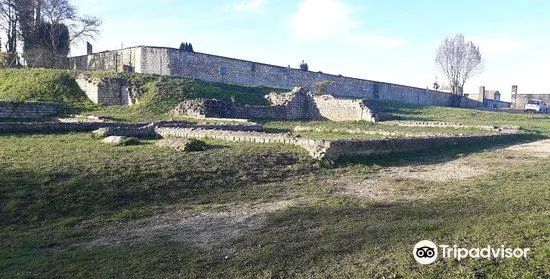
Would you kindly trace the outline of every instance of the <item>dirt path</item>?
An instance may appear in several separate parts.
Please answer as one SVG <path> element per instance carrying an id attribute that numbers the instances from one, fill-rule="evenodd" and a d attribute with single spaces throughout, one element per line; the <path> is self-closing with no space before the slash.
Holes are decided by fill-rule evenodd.
<path id="1" fill-rule="evenodd" d="M 511 151 L 518 152 L 526 156 L 529 156 L 537 158 L 546 158 L 550 157 L 550 140 L 543 140 L 525 144 L 515 145 L 505 149 Z"/>
<path id="2" fill-rule="evenodd" d="M 496 147 L 487 149 L 482 152 L 467 155 L 454 160 L 441 163 L 429 164 L 408 164 L 400 166 L 385 168 L 367 178 L 347 177 L 326 181 L 338 189 L 336 194 L 346 196 L 376 200 L 387 199 L 396 197 L 408 199 L 419 198 L 423 195 L 418 193 L 396 194 L 395 185 L 406 180 L 416 180 L 430 182 L 445 182 L 462 180 L 492 172 L 496 172 L 513 166 L 529 164 L 541 159 L 550 157 L 550 140 L 543 140 L 535 142 L 515 145 L 508 147 Z"/>
<path id="3" fill-rule="evenodd" d="M 239 205 L 225 205 L 226 210 L 209 212 L 193 210 L 181 211 L 176 210 L 172 213 L 127 222 L 123 222 L 104 229 L 94 240 L 82 246 L 114 246 L 138 243 L 153 243 L 160 240 L 167 240 L 185 243 L 207 250 L 217 250 L 230 254 L 230 243 L 249 233 L 262 228 L 265 222 L 267 214 L 281 210 L 298 204 L 307 202 L 307 199 L 293 199 L 267 203 Z M 369 173 L 367 177 L 352 177 L 346 176 L 335 179 L 321 181 L 330 184 L 336 189 L 336 195 L 373 200 L 389 200 L 393 198 L 408 199 L 422 198 L 422 191 L 409 191 L 405 193 L 398 191 L 396 185 L 403 181 L 410 180 L 418 180 L 434 183 L 462 180 L 487 173 L 505 169 L 515 165 L 532 163 L 541 158 L 550 158 L 550 139 L 531 143 L 511 146 L 506 148 L 499 147 L 488 149 L 482 152 L 468 155 L 447 162 L 431 164 L 411 164 L 386 168 L 374 173 Z"/>
<path id="4" fill-rule="evenodd" d="M 185 243 L 208 250 L 217 249 L 224 250 L 223 245 L 239 238 L 245 233 L 261 228 L 268 213 L 277 211 L 299 203 L 301 200 L 285 200 L 271 203 L 255 204 L 236 206 L 227 205 L 231 210 L 210 212 L 188 210 L 170 213 L 128 222 L 121 222 L 102 231 L 97 239 L 83 245 L 84 246 L 116 246 L 125 244 L 150 243 L 160 240 L 167 240 Z"/>

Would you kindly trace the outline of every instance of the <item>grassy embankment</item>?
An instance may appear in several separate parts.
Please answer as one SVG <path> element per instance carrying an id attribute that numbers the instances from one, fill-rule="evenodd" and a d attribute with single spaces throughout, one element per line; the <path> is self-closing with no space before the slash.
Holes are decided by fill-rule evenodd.
<path id="1" fill-rule="evenodd" d="M 54 102 L 64 104 L 67 108 L 66 112 L 76 112 L 91 115 L 110 116 L 123 121 L 139 122 L 160 120 L 176 118 L 167 114 L 176 105 L 183 100 L 191 98 L 216 98 L 228 101 L 233 100 L 237 103 L 263 105 L 268 104 L 263 95 L 278 89 L 262 87 L 249 87 L 227 84 L 204 82 L 192 79 L 163 77 L 155 75 L 128 73 L 98 72 L 89 73 L 92 77 L 103 78 L 115 77 L 125 79 L 132 85 L 132 90 L 136 93 L 134 97 L 139 101 L 137 105 L 131 107 L 123 106 L 101 106 L 92 104 L 74 81 L 75 72 L 58 70 L 34 69 L 19 69 L 17 70 L 0 70 L 0 101 L 15 101 L 19 102 L 28 101 Z"/>
<path id="2" fill-rule="evenodd" d="M 116 77 L 125 79 L 133 85 L 137 104 L 131 107 L 123 106 L 119 106 L 101 107 L 97 109 L 86 113 L 103 116 L 108 116 L 125 121 L 130 121 L 134 122 L 172 119 L 178 118 L 167 113 L 179 103 L 187 99 L 198 98 L 214 98 L 229 101 L 234 101 L 241 104 L 262 105 L 268 104 L 263 96 L 278 89 L 263 87 L 251 87 L 228 84 L 205 82 L 193 79 L 172 77 L 162 77 L 153 75 L 130 73 L 95 72 L 90 74 L 97 78 L 108 77 Z"/>
<path id="3" fill-rule="evenodd" d="M 63 104 L 66 113 L 77 112 L 87 110 L 91 110 L 95 108 L 93 104 L 80 89 L 74 78 L 74 73 L 69 71 L 38 69 L 25 69 L 19 70 L 11 69 L 9 70 L 0 70 L 0 101 L 21 102 L 50 102 Z"/>
<path id="4" fill-rule="evenodd" d="M 190 98 L 216 98 L 228 101 L 232 100 L 242 104 L 266 105 L 267 101 L 262 97 L 267 93 L 281 90 L 263 87 L 250 87 L 227 84 L 204 82 L 192 79 L 164 77 L 153 75 L 130 73 L 96 72 L 90 73 L 93 77 L 101 78 L 108 77 L 116 77 L 125 79 L 131 84 L 137 104 L 131 107 L 121 106 L 102 106 L 94 105 L 87 99 L 74 80 L 75 73 L 70 71 L 35 69 L 22 69 L 20 70 L 0 70 L 0 100 L 15 101 L 33 101 L 56 102 L 64 104 L 67 112 L 103 116 L 109 116 L 121 121 L 144 122 L 179 118 L 167 114 L 177 103 Z M 519 115 L 452 108 L 416 106 L 393 103 L 384 104 L 392 114 L 406 120 L 446 121 L 477 125 L 518 125 L 530 132 L 543 133 L 548 130 L 548 118 L 529 119 L 532 115 Z M 483 132 L 474 129 L 390 127 L 362 122 L 348 122 L 338 123 L 307 121 L 260 121 L 272 132 L 290 132 L 296 125 L 333 129 L 343 129 L 384 130 L 388 131 L 409 132 L 467 134 L 478 134 Z M 316 138 L 367 138 L 380 137 L 380 135 L 366 135 L 327 131 L 315 132 L 299 132 L 304 136 Z"/>

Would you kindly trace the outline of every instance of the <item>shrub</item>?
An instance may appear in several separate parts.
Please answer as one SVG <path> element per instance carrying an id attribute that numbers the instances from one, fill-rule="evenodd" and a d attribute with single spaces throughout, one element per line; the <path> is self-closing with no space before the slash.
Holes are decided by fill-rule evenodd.
<path id="1" fill-rule="evenodd" d="M 309 68 L 308 64 L 304 61 L 302 61 L 300 65 L 300 70 L 304 71 L 308 71 L 309 69 Z"/>
<path id="2" fill-rule="evenodd" d="M 183 51 L 194 52 L 193 47 L 191 43 L 181 43 L 179 49 Z"/>

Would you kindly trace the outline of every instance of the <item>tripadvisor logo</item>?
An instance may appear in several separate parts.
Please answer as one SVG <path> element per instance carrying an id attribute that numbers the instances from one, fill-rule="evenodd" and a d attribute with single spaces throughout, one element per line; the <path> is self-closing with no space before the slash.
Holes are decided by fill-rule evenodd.
<path id="1" fill-rule="evenodd" d="M 413 255 L 416 261 L 421 264 L 430 264 L 434 262 L 437 258 L 438 253 L 437 246 L 432 241 L 426 240 L 425 240 L 418 242 L 414 247 L 413 251 Z"/>
<path id="2" fill-rule="evenodd" d="M 526 258 L 530 248 L 506 248 L 503 244 L 499 247 L 495 247 L 488 245 L 482 248 L 463 248 L 456 245 L 452 246 L 442 244 L 438 246 L 433 242 L 428 240 L 423 240 L 416 244 L 413 249 L 413 256 L 418 263 L 423 264 L 430 264 L 436 261 L 439 254 L 441 258 L 448 259 L 453 259 L 462 260 L 468 258 L 478 259 L 511 258 Z"/>

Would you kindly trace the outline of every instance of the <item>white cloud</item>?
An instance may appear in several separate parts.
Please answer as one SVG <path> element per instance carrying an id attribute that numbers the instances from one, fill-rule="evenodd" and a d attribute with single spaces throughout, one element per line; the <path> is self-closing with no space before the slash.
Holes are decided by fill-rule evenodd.
<path id="1" fill-rule="evenodd" d="M 353 18 L 354 10 L 344 2 L 339 0 L 305 0 L 299 7 L 298 11 L 293 14 L 291 20 L 291 27 L 295 37 L 303 39 L 320 39 L 340 34 L 343 32 L 348 32 L 354 27 Z"/>
<path id="2" fill-rule="evenodd" d="M 291 17 L 290 24 L 292 34 L 295 39 L 301 41 L 315 41 L 328 39 L 337 40 L 347 44 L 354 44 L 363 47 L 393 47 L 403 45 L 406 41 L 405 39 L 369 34 L 365 34 L 360 30 L 361 26 L 356 15 L 360 8 L 348 4 L 342 0 L 304 0 L 300 5 L 298 9 Z"/>
<path id="3" fill-rule="evenodd" d="M 241 12 L 242 11 L 247 11 L 256 10 L 262 7 L 265 3 L 265 1 L 263 0 L 250 0 L 248 1 L 244 1 L 237 4 L 233 7 L 235 11 Z"/>

